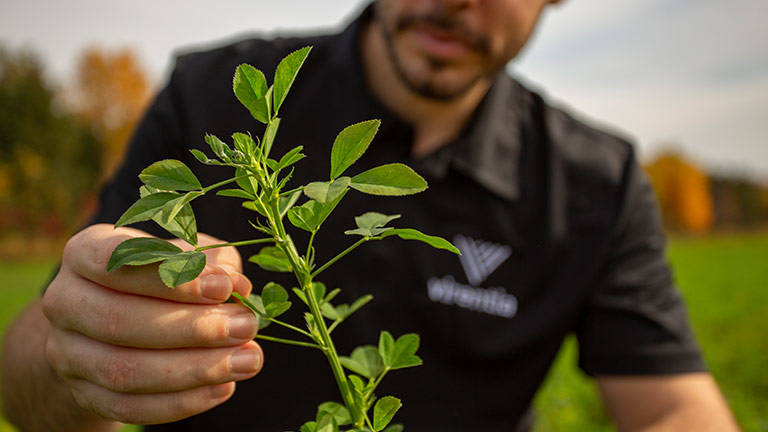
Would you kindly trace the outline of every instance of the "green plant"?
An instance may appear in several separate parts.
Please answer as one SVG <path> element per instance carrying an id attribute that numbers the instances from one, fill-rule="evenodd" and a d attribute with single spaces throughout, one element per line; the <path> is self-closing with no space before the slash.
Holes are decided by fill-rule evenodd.
<path id="1" fill-rule="evenodd" d="M 330 303 L 340 290 L 326 291 L 325 286 L 314 278 L 363 243 L 394 236 L 410 240 L 419 240 L 437 248 L 459 253 L 446 239 L 426 235 L 416 230 L 388 227 L 388 223 L 400 216 L 368 212 L 355 218 L 356 228 L 344 232 L 359 239 L 326 263 L 317 266 L 313 241 L 324 222 L 350 189 L 369 194 L 395 196 L 419 193 L 427 188 L 426 181 L 406 165 L 396 163 L 379 166 L 351 177 L 342 175 L 366 150 L 378 130 L 379 120 L 371 120 L 351 125 L 340 132 L 332 145 L 330 179 L 285 190 L 295 163 L 304 157 L 301 146 L 292 149 L 276 160 L 269 157 L 280 121 L 278 111 L 311 47 L 306 47 L 290 54 L 277 65 L 273 86 L 268 87 L 263 72 L 243 63 L 236 70 L 233 86 L 236 96 L 255 118 L 267 126 L 260 140 L 243 133 L 233 133 L 234 149 L 210 134 L 204 137 L 217 159 L 210 159 L 197 149 L 191 151 L 202 164 L 234 167 L 235 176 L 204 188 L 188 167 L 178 160 L 164 160 L 147 167 L 139 176 L 144 184 L 140 190 L 141 198 L 124 213 L 114 226 L 120 226 L 151 219 L 170 232 L 195 247 L 187 252 L 164 240 L 153 238 L 133 238 L 121 243 L 112 254 L 107 267 L 108 272 L 124 265 L 142 265 L 159 262 L 159 276 L 170 288 L 192 280 L 204 269 L 206 258 L 203 250 L 219 247 L 266 244 L 258 253 L 248 259 L 267 271 L 294 273 L 299 286 L 292 289 L 296 297 L 309 308 L 303 328 L 277 319 L 292 306 L 288 291 L 275 282 L 266 283 L 260 294 L 245 298 L 237 294 L 232 295 L 260 317 L 260 329 L 272 323 L 286 327 L 301 335 L 306 340 L 290 340 L 259 334 L 259 339 L 319 349 L 326 355 L 344 403 L 326 402 L 319 406 L 316 419 L 301 426 L 301 432 L 333 432 L 346 425 L 352 431 L 402 431 L 402 426 L 389 424 L 402 402 L 393 396 L 377 398 L 373 393 L 385 375 L 392 370 L 420 365 L 422 361 L 416 354 L 419 344 L 418 334 L 406 334 L 396 339 L 386 331 L 381 331 L 378 346 L 359 346 L 347 357 L 337 355 L 331 335 L 335 328 L 372 299 L 370 295 L 363 296 L 350 305 Z M 217 191 L 217 195 L 244 199 L 243 205 L 264 218 L 250 223 L 255 231 L 265 235 L 261 238 L 201 247 L 197 245 L 197 228 L 190 201 L 232 182 L 239 187 Z M 311 233 L 304 254 L 300 252 L 283 224 L 286 217 L 292 226 Z M 296 205 L 302 194 L 310 198 L 301 205 Z"/>

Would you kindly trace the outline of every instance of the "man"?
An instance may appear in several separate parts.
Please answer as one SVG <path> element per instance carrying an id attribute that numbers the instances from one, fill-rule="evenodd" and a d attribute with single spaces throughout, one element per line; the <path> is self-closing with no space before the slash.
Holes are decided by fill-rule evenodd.
<path id="1" fill-rule="evenodd" d="M 312 417 L 317 402 L 339 399 L 322 358 L 280 345 L 263 347 L 269 359 L 260 376 L 246 382 L 262 368 L 264 353 L 253 340 L 256 322 L 239 304 L 221 304 L 234 291 L 246 294 L 272 277 L 253 267 L 244 268 L 235 250 L 217 250 L 199 279 L 170 292 L 161 284 L 153 268 L 121 269 L 108 275 L 103 268 L 112 249 L 125 238 L 147 234 L 134 229 L 112 229 L 111 224 L 136 198 L 138 171 L 158 159 L 177 158 L 193 164 L 188 146 L 200 148 L 205 131 L 224 136 L 236 131 L 263 131 L 231 95 L 230 78 L 237 63 L 249 63 L 269 73 L 286 53 L 305 45 L 315 46 L 284 106 L 276 153 L 303 143 L 310 158 L 297 169 L 296 185 L 327 176 L 327 157 L 334 135 L 351 122 L 381 117 L 381 132 L 358 165 L 360 169 L 404 159 L 428 179 L 431 189 L 417 197 L 384 199 L 352 194 L 333 216 L 317 244 L 319 254 L 331 255 L 349 243 L 342 234 L 354 216 L 368 210 L 403 214 L 408 224 L 454 240 L 465 253 L 461 259 L 407 242 L 379 242 L 323 274 L 323 282 L 343 288 L 348 301 L 361 292 L 374 292 L 377 300 L 334 334 L 343 353 L 359 343 L 373 343 L 380 329 L 421 333 L 423 366 L 389 377 L 380 391 L 401 396 L 405 404 L 397 418 L 413 431 L 526 430 L 530 403 L 566 334 L 575 332 L 580 342 L 580 367 L 595 377 L 609 410 L 622 430 L 736 430 L 735 424 L 711 377 L 706 373 L 663 256 L 663 238 L 651 190 L 636 163 L 631 147 L 621 140 L 577 122 L 509 78 L 502 68 L 525 46 L 547 0 L 381 0 L 370 6 L 342 34 L 309 38 L 249 40 L 210 51 L 181 56 L 170 81 L 138 128 L 121 171 L 104 191 L 94 225 L 74 236 L 65 248 L 61 268 L 42 300 L 29 308 L 7 335 L 3 374 L 4 407 L 10 419 L 26 430 L 112 430 L 118 421 L 158 425 L 146 430 L 286 430 Z M 199 229 L 220 238 L 249 239 L 248 213 L 235 203 L 212 200 L 196 202 Z M 205 166 L 197 171 L 207 185 L 226 173 Z M 142 230 L 162 236 L 155 226 L 141 225 Z"/>

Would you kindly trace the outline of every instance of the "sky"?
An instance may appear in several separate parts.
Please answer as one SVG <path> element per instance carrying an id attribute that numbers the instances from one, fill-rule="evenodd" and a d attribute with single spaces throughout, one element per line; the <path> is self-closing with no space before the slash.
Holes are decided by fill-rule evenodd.
<path id="1" fill-rule="evenodd" d="M 650 159 L 662 149 L 675 148 L 710 171 L 745 175 L 768 182 L 768 24 L 768 0 L 566 0 L 560 5 L 549 8 L 524 53 L 509 65 L 509 70 L 525 83 L 580 118 L 623 135 L 635 142 L 643 159 Z M 334 30 L 342 27 L 367 0 L 284 0 L 278 1 L 222 0 L 212 9 L 211 2 L 200 0 L 108 0 L 70 0 L 63 2 L 36 0 L 2 0 L 0 7 L 0 43 L 13 48 L 28 47 L 39 54 L 54 81 L 64 83 L 71 79 L 78 56 L 87 45 L 98 44 L 109 49 L 133 47 L 152 79 L 160 85 L 167 79 L 169 65 L 177 49 L 221 43 L 250 35 Z"/>

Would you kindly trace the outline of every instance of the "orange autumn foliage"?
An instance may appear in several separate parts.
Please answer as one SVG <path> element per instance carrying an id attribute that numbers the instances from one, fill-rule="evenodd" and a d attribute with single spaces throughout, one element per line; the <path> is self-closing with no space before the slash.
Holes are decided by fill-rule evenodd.
<path id="1" fill-rule="evenodd" d="M 713 203 L 708 176 L 703 171 L 674 152 L 666 152 L 661 154 L 651 163 L 645 166 L 657 195 L 665 222 L 668 227 L 692 233 L 704 233 L 710 231 L 713 225 L 714 219 Z"/>
<path id="2" fill-rule="evenodd" d="M 72 101 L 73 109 L 93 128 L 94 132 L 103 143 L 102 177 L 109 176 L 117 166 L 123 154 L 126 143 L 149 102 L 151 91 L 150 84 L 134 53 L 128 49 L 111 52 L 97 47 L 86 49 L 78 63 L 76 81 Z"/>

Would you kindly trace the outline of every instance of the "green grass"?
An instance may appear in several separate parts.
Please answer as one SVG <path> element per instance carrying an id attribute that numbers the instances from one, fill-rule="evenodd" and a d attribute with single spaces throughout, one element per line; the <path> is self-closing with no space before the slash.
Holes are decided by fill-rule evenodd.
<path id="1" fill-rule="evenodd" d="M 768 244 L 768 234 L 720 236 L 692 239 L 676 239 L 671 242 L 670 257 L 676 272 L 677 280 L 689 306 L 690 317 L 708 364 L 742 427 L 747 431 L 768 431 L 768 372 L 765 367 L 768 350 Z M 575 367 L 577 346 L 570 338 L 565 344 L 543 388 L 536 397 L 538 431 L 583 430 L 596 431 L 614 430 L 599 401 L 594 384 Z M 39 289 L 48 278 L 55 265 L 53 261 L 19 263 L 0 263 L 0 333 L 7 326 L 24 306 L 39 294 Z M 0 418 L 0 432 L 14 432 L 13 428 Z"/>
<path id="2" fill-rule="evenodd" d="M 768 350 L 768 234 L 752 234 L 683 239 L 676 239 L 671 242 L 669 253 L 676 275 L 676 280 L 688 304 L 690 318 L 710 370 L 717 381 L 737 419 L 745 431 L 768 431 L 768 372 L 765 367 Z M 543 388 L 535 400 L 539 420 L 537 431 L 576 430 L 614 430 L 599 401 L 595 385 L 575 367 L 577 348 L 573 340 L 569 339 L 564 346 Z"/>

